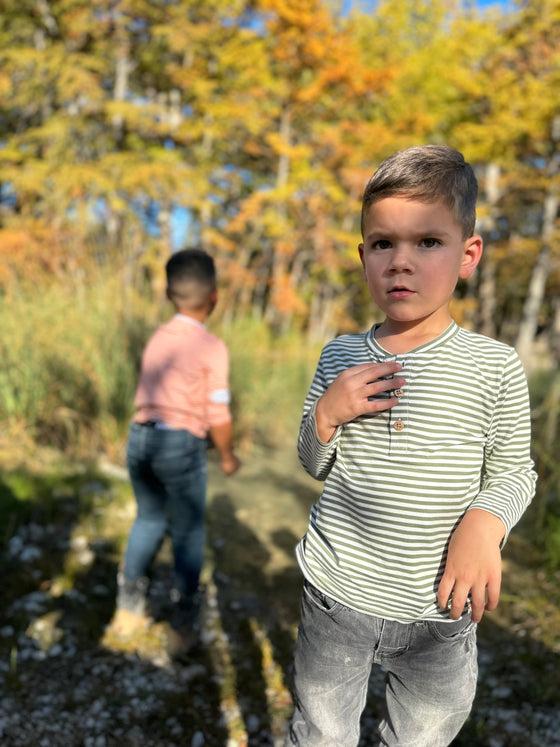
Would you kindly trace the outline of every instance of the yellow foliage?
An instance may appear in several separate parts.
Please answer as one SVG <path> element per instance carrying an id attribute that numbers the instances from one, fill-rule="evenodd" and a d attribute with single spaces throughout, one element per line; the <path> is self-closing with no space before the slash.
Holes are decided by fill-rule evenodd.
<path id="1" fill-rule="evenodd" d="M 12 3 L 8 22 L 0 23 L 0 165 L 2 169 L 0 282 L 9 284 L 29 274 L 68 273 L 120 258 L 133 284 L 170 250 L 170 224 L 158 236 L 161 214 L 146 220 L 147 208 L 180 206 L 188 215 L 188 245 L 203 241 L 216 255 L 228 283 L 229 315 L 235 317 L 238 302 L 278 324 L 283 314 L 306 314 L 306 300 L 313 297 L 323 329 L 359 327 L 368 315 L 342 289 L 355 271 L 361 194 L 368 179 L 384 157 L 410 145 L 428 142 L 448 143 L 460 148 L 482 173 L 489 162 L 501 165 L 501 198 L 486 209 L 483 178 L 479 214 L 495 222 L 501 232 L 490 250 L 499 270 L 501 302 L 521 309 L 538 249 L 543 202 L 555 187 L 553 169 L 558 148 L 557 93 L 560 80 L 560 0 L 527 0 L 506 15 L 482 13 L 459 0 L 381 0 L 368 14 L 357 8 L 343 18 L 327 0 L 257 0 L 249 6 L 255 22 L 247 24 L 248 5 L 241 0 L 154 2 L 147 0 L 122 0 L 118 3 L 61 1 L 54 4 L 51 27 L 42 15 Z M 337 302 L 329 302 L 324 284 L 333 284 Z"/>

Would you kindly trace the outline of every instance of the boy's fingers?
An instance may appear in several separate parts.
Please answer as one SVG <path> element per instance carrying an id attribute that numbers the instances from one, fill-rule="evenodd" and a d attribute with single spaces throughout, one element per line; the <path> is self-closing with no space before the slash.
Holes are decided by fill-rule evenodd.
<path id="1" fill-rule="evenodd" d="M 406 383 L 405 379 L 401 377 L 396 377 L 398 378 L 382 379 L 374 381 L 367 382 L 367 386 L 370 387 L 373 393 L 380 392 L 390 391 L 404 387 Z"/>
<path id="2" fill-rule="evenodd" d="M 350 369 L 355 375 L 360 377 L 363 381 L 363 383 L 369 383 L 381 379 L 386 376 L 390 376 L 401 371 L 403 366 L 395 361 L 384 363 L 371 363 L 359 364 Z"/>
<path id="3" fill-rule="evenodd" d="M 468 596 L 468 589 L 462 588 L 456 586 L 453 590 L 449 615 L 452 620 L 458 620 L 462 615 L 466 605 Z"/>
<path id="4" fill-rule="evenodd" d="M 437 601 L 440 608 L 449 610 L 449 617 L 453 620 L 458 620 L 462 615 L 467 603 L 470 589 L 466 586 L 457 584 L 455 580 L 447 581 L 444 576 L 440 583 L 438 591 Z"/>
<path id="5" fill-rule="evenodd" d="M 491 611 L 497 607 L 499 600 L 501 584 L 501 578 L 500 578 L 488 583 L 487 590 L 487 599 L 485 607 L 486 610 Z"/>
<path id="6" fill-rule="evenodd" d="M 471 596 L 472 612 L 471 617 L 472 621 L 476 623 L 480 622 L 484 613 L 486 600 L 485 589 L 483 589 L 480 591 L 473 589 L 471 592 Z"/>
<path id="7" fill-rule="evenodd" d="M 437 600 L 438 606 L 442 609 L 447 609 L 453 586 L 453 580 L 448 580 L 444 574 L 441 580 L 438 590 Z"/>

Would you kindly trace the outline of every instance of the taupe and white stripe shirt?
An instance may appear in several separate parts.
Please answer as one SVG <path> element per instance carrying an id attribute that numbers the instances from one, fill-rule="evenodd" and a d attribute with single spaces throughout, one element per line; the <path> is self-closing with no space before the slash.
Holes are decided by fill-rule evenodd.
<path id="1" fill-rule="evenodd" d="M 422 619 L 443 619 L 436 601 L 438 583 L 443 572 L 449 537 L 464 513 L 470 508 L 481 508 L 501 518 L 509 533 L 533 497 L 536 479 L 530 454 L 530 411 L 526 379 L 517 353 L 507 345 L 463 329 L 453 322 L 441 336 L 403 355 L 390 355 L 375 339 L 375 326 L 368 333 L 340 336 L 325 346 L 305 402 L 298 446 L 299 457 L 308 474 L 325 482 L 321 497 L 312 509 L 308 531 L 296 550 L 304 576 L 326 594 L 356 610 L 405 623 Z M 338 428 L 330 443 L 325 444 L 318 438 L 314 414 L 317 400 L 343 370 L 359 363 L 401 361 L 406 384 L 398 404 L 390 410 L 359 418 Z"/>

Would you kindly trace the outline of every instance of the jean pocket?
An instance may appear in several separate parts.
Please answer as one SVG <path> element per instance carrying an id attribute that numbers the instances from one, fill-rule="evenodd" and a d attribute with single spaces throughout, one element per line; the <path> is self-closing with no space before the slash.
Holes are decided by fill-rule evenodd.
<path id="1" fill-rule="evenodd" d="M 332 617 L 338 611 L 344 608 L 344 605 L 325 594 L 307 580 L 304 583 L 303 592 L 306 598 L 311 605 Z"/>
<path id="2" fill-rule="evenodd" d="M 477 625 L 468 617 L 457 621 L 447 622 L 440 622 L 432 621 L 428 622 L 428 629 L 430 633 L 435 640 L 443 643 L 463 640 L 476 631 Z"/>

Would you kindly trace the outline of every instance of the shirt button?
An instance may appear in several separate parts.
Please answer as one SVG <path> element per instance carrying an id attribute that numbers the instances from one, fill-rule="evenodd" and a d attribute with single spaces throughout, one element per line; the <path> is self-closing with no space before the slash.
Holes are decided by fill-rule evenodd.
<path id="1" fill-rule="evenodd" d="M 404 424 L 401 420 L 397 420 L 393 425 L 393 428 L 397 431 L 402 431 L 404 428 Z"/>
<path id="2" fill-rule="evenodd" d="M 398 398 L 402 397 L 404 394 L 404 390 L 400 388 L 394 390 L 394 396 L 396 396 Z"/>

